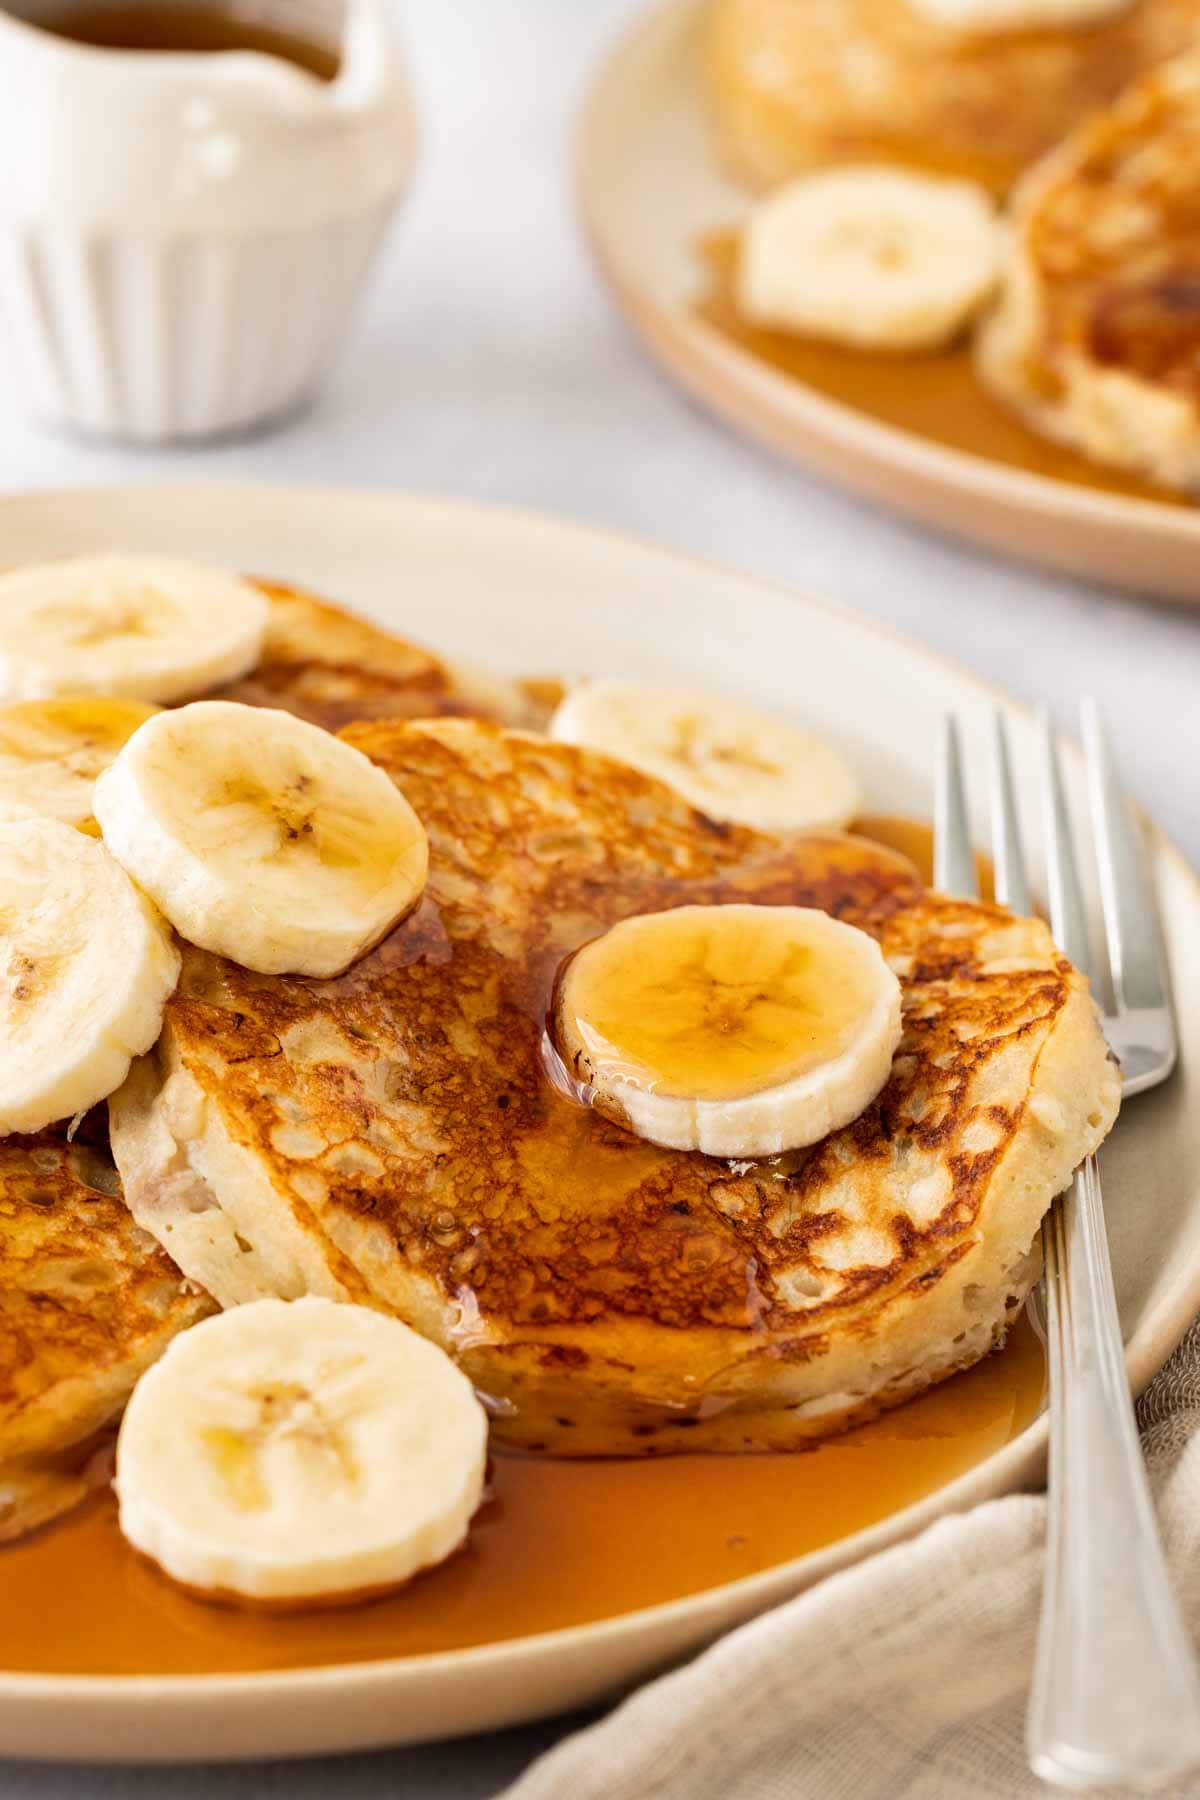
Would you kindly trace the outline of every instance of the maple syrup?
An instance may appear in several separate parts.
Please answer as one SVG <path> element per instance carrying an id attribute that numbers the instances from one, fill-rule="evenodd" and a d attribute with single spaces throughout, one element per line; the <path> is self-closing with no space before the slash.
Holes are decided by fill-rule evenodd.
<path id="1" fill-rule="evenodd" d="M 189 1596 L 136 1554 L 120 1536 L 112 1493 L 98 1493 L 52 1529 L 1 1549 L 0 1668 L 53 1674 L 189 1674 L 297 1668 L 454 1650 L 599 1620 L 711 1588 L 819 1548 L 910 1505 L 1004 1446 L 1037 1415 L 1043 1388 L 1042 1351 L 1030 1325 L 1021 1320 L 1004 1350 L 880 1420 L 802 1454 L 572 1462 L 506 1455 L 495 1458 L 490 1495 L 462 1552 L 390 1597 L 354 1608 L 282 1615 L 212 1605 Z"/>
<path id="2" fill-rule="evenodd" d="M 54 1526 L 0 1548 L 0 1669 L 55 1675 L 182 1675 L 292 1669 L 450 1651 L 593 1622 L 704 1591 L 815 1551 L 915 1503 L 1003 1448 L 1036 1418 L 1044 1391 L 1044 1358 L 1031 1324 L 1022 1316 L 1002 1350 L 879 1419 L 811 1448 L 786 1454 L 696 1455 L 569 1460 L 501 1452 L 494 1459 L 488 1496 L 463 1551 L 393 1594 L 369 1604 L 301 1613 L 257 1612 L 204 1602 L 172 1583 L 121 1538 L 112 1491 L 100 1490 Z M 554 1105 L 555 1134 L 544 1150 L 569 1172 L 589 1145 L 589 1176 L 604 1183 L 605 1157 L 593 1144 L 588 1112 L 564 1100 Z M 863 816 L 854 830 L 908 857 L 928 880 L 933 836 L 921 822 Z M 618 1170 L 623 1191 L 629 1166 L 622 1156 Z M 655 1160 L 661 1153 L 642 1144 L 637 1152 Z M 397 933 L 393 954 L 410 954 Z"/>
<path id="3" fill-rule="evenodd" d="M 321 81 L 333 81 L 339 70 L 339 56 L 327 47 L 280 27 L 256 13 L 244 12 L 235 5 L 215 6 L 136 3 L 96 4 L 71 7 L 38 22 L 42 28 L 80 44 L 99 48 L 137 52 L 211 53 L 256 52 L 289 61 Z"/>
<path id="4" fill-rule="evenodd" d="M 861 815 L 852 822 L 849 831 L 906 857 L 911 862 L 926 885 L 932 885 L 934 876 L 934 839 L 932 827 L 927 822 L 895 815 Z M 994 900 L 994 872 L 992 859 L 983 852 L 975 852 L 976 873 L 982 897 L 988 901 Z"/>
<path id="5" fill-rule="evenodd" d="M 593 1047 L 608 1066 L 647 1090 L 703 1100 L 733 1100 L 786 1083 L 843 1054 L 861 1030 L 876 996 L 871 967 L 853 944 L 827 928 L 816 934 L 797 909 L 733 905 L 688 907 L 624 920 L 576 954 L 561 985 L 559 1015 L 565 1041 L 589 1058 Z"/>
<path id="6" fill-rule="evenodd" d="M 1118 471 L 1106 469 L 1032 431 L 992 396 L 976 377 L 969 343 L 958 343 L 940 351 L 909 355 L 859 350 L 753 326 L 742 317 L 736 305 L 734 287 L 738 237 L 734 231 L 706 237 L 699 249 L 710 278 L 708 290 L 696 304 L 698 316 L 742 349 L 821 394 L 883 424 L 936 443 L 1030 473 L 1102 491 L 1178 505 L 1189 504 L 1185 498 Z"/>

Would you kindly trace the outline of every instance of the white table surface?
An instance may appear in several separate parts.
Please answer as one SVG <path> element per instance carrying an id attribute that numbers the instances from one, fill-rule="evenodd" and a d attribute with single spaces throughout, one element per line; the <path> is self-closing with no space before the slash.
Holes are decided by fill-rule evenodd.
<path id="1" fill-rule="evenodd" d="M 353 482 L 523 505 L 632 532 L 810 590 L 902 629 L 1031 700 L 1100 696 L 1135 793 L 1200 865 L 1200 615 L 1126 600 L 977 555 L 872 512 L 744 444 L 685 400 L 646 363 L 609 306 L 589 266 L 574 216 L 569 182 L 571 121 L 594 61 L 636 8 L 636 0 L 393 0 L 410 52 L 423 115 L 423 159 L 413 196 L 394 233 L 335 375 L 314 408 L 277 434 L 209 449 L 140 454 L 57 438 L 0 409 L 0 489 L 176 478 Z M 558 1724 L 450 1745 L 318 1763 L 166 1771 L 0 1766 L 0 1800 L 209 1800 L 325 1797 L 461 1800 L 494 1794 L 563 1728 Z"/>

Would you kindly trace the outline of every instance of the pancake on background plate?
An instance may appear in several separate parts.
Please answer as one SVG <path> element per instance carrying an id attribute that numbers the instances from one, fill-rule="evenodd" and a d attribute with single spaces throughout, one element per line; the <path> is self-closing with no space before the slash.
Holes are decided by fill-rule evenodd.
<path id="1" fill-rule="evenodd" d="M 1095 461 L 1150 477 L 1167 487 L 1200 490 L 1200 52 L 1165 65 L 1136 81 L 1111 107 L 1081 126 L 1025 179 L 1016 197 L 1012 249 L 1000 304 L 979 335 L 978 367 L 987 384 L 1036 429 L 1078 449 Z"/>
<path id="2" fill-rule="evenodd" d="M 970 32 L 948 26 L 913 0 L 714 0 L 706 38 L 706 68 L 714 124 L 723 157 L 738 176 L 757 186 L 771 186 L 814 167 L 851 161 L 914 163 L 934 171 L 974 178 L 1001 192 L 1095 108 L 1105 105 L 1138 73 L 1191 46 L 1200 36 L 1200 0 L 1136 0 L 1103 19 L 1036 29 Z"/>

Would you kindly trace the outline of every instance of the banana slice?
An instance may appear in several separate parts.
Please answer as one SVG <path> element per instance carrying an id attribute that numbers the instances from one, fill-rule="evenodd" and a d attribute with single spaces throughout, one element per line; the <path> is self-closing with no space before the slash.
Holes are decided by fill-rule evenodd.
<path id="1" fill-rule="evenodd" d="M 116 1483 L 121 1527 L 128 1541 L 193 1590 L 266 1602 L 361 1598 L 400 1583 L 449 1555 L 464 1541 L 483 1492 L 487 1434 L 485 1415 L 467 1379 L 442 1351 L 393 1318 L 358 1306 L 310 1298 L 254 1301 L 216 1316 L 182 1333 L 137 1384 L 118 1438 Z"/>
<path id="2" fill-rule="evenodd" d="M 901 987 L 874 940 L 858 929 L 813 909 L 732 904 L 688 907 L 624 920 L 575 954 L 559 979 L 553 1010 L 557 1047 L 568 1071 L 596 1108 L 655 1144 L 727 1158 L 769 1156 L 815 1142 L 857 1117 L 886 1084 L 901 1031 Z"/>
<path id="3" fill-rule="evenodd" d="M 45 816 L 98 835 L 92 812 L 93 784 L 135 730 L 158 709 L 145 703 L 114 697 L 85 695 L 0 705 L 0 821 Z"/>
<path id="4" fill-rule="evenodd" d="M 859 809 L 860 795 L 856 780 L 838 755 L 819 740 L 730 697 L 619 681 L 598 681 L 581 685 L 566 696 L 549 724 L 552 738 L 596 749 L 670 784 L 690 803 L 713 818 L 738 822 L 766 830 L 843 828 Z"/>
<path id="5" fill-rule="evenodd" d="M 1134 0 L 912 0 L 916 9 L 938 25 L 965 34 L 979 34 L 1058 29 L 1089 25 L 1130 10 Z"/>
<path id="6" fill-rule="evenodd" d="M 428 844 L 419 818 L 385 773 L 358 750 L 294 715 L 227 702 L 199 702 L 155 716 L 140 727 L 96 784 L 93 804 L 107 846 L 133 879 L 150 895 L 183 938 L 262 973 L 339 974 L 381 939 L 420 899 L 427 871 Z"/>
<path id="7" fill-rule="evenodd" d="M 149 1049 L 159 1035 L 164 1005 L 179 976 L 180 958 L 167 926 L 102 845 L 55 819 L 0 823 L 0 1135 L 34 1132 L 83 1112 L 104 1099 L 124 1081 L 133 1058 Z"/>
<path id="8" fill-rule="evenodd" d="M 78 693 L 117 693 L 152 702 L 175 703 L 242 676 L 260 660 L 268 615 L 268 600 L 257 588 L 225 572 L 179 561 L 147 557 L 99 555 L 17 569 L 0 577 L 0 699 L 28 699 Z"/>
<path id="9" fill-rule="evenodd" d="M 743 235 L 738 275 L 738 308 L 754 323 L 859 347 L 903 352 L 930 349 L 951 341 L 982 306 L 998 281 L 1002 235 L 990 195 L 976 183 L 932 177 L 891 167 L 852 166 L 804 176 L 775 191 L 752 211 Z"/>

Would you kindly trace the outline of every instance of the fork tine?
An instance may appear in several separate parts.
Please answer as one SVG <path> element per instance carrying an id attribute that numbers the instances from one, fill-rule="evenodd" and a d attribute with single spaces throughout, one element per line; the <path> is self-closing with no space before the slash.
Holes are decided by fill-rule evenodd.
<path id="1" fill-rule="evenodd" d="M 1003 716 L 997 708 L 993 715 L 993 753 L 991 775 L 991 797 L 992 831 L 996 899 L 1019 915 L 1028 916 L 1033 910 L 1017 816 L 1007 727 Z"/>
<path id="2" fill-rule="evenodd" d="M 967 898 L 977 898 L 978 889 L 974 859 L 971 847 L 963 783 L 961 744 L 957 719 L 949 714 L 944 717 L 935 781 L 934 884 L 939 891 Z"/>
<path id="3" fill-rule="evenodd" d="M 1088 698 L 1081 706 L 1083 740 L 1087 763 L 1089 809 L 1092 819 L 1106 934 L 1114 991 L 1119 1008 L 1157 1007 L 1166 1004 L 1155 899 L 1145 873 L 1145 855 L 1112 768 L 1096 702 Z"/>
<path id="4" fill-rule="evenodd" d="M 1042 784 L 1042 810 L 1049 893 L 1050 921 L 1055 939 L 1066 956 L 1094 983 L 1097 971 L 1092 956 L 1067 813 L 1055 736 L 1048 712 L 1044 708 L 1039 715 Z"/>

